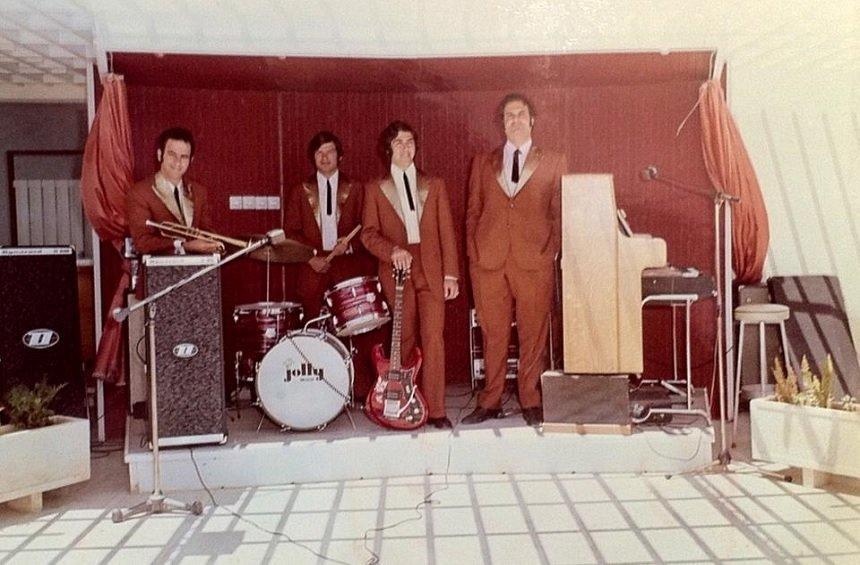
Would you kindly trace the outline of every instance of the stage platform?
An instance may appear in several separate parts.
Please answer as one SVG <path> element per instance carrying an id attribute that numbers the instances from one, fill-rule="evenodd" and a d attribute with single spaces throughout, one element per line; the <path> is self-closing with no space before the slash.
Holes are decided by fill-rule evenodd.
<path id="1" fill-rule="evenodd" d="M 525 425 L 513 398 L 506 403 L 507 417 L 470 426 L 456 424 L 475 407 L 475 399 L 468 385 L 449 386 L 448 413 L 455 426 L 454 430 L 438 430 L 429 426 L 413 432 L 389 431 L 374 424 L 357 408 L 341 414 L 320 432 L 285 432 L 252 407 L 244 406 L 238 419 L 235 410 L 229 410 L 229 438 L 224 445 L 161 449 L 162 486 L 164 491 L 201 489 L 199 473 L 208 488 L 268 486 L 281 484 L 383 478 L 425 474 L 566 473 L 612 473 L 653 472 L 673 474 L 700 468 L 713 460 L 714 428 L 701 417 L 675 416 L 669 425 L 636 425 L 629 436 L 549 432 Z M 152 491 L 152 454 L 145 445 L 145 421 L 128 419 L 124 460 L 128 466 L 131 492 Z"/>

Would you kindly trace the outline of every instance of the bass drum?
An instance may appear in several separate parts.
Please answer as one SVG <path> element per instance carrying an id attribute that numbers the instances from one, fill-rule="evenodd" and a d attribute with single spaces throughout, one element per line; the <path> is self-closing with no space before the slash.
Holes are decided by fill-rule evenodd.
<path id="1" fill-rule="evenodd" d="M 322 330 L 310 330 L 289 333 L 265 355 L 259 366 L 256 382 L 257 395 L 263 410 L 273 421 L 288 429 L 295 430 L 318 430 L 338 416 L 348 402 L 352 375 L 352 362 L 348 350 L 336 337 Z"/>

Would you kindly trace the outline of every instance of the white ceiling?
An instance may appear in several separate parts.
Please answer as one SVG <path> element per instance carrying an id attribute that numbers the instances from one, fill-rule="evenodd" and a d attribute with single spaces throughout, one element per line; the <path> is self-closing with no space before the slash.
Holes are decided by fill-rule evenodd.
<path id="1" fill-rule="evenodd" d="M 0 100 L 85 100 L 87 63 L 100 62 L 103 69 L 111 64 L 105 53 L 112 51 L 321 56 L 412 57 L 634 50 L 714 49 L 730 63 L 732 72 L 754 77 L 759 73 L 788 85 L 799 77 L 829 83 L 847 84 L 855 101 L 860 70 L 860 2 L 854 0 L 811 2 L 804 0 L 585 0 L 14 0 L 0 0 Z"/>
<path id="2" fill-rule="evenodd" d="M 0 100 L 83 100 L 82 96 L 85 92 L 87 65 L 94 57 L 93 40 L 93 21 L 90 11 L 70 0 L 0 0 Z"/>

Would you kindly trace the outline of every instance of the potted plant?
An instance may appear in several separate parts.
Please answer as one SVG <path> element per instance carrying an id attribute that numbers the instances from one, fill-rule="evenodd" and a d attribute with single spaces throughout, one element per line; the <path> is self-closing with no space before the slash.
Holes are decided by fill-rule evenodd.
<path id="1" fill-rule="evenodd" d="M 13 507 L 28 511 L 37 511 L 41 509 L 43 492 L 86 480 L 90 478 L 89 435 L 89 425 L 88 420 L 57 415 L 50 409 L 50 405 L 62 386 L 50 386 L 43 382 L 31 388 L 21 385 L 12 388 L 6 395 L 4 412 L 10 423 L 0 426 L 0 503 L 9 502 Z"/>
<path id="2" fill-rule="evenodd" d="M 857 442 L 860 437 L 860 414 L 856 400 L 849 395 L 836 402 L 832 397 L 832 384 L 836 377 L 832 361 L 828 355 L 819 377 L 813 373 L 806 358 L 802 360 L 799 375 L 790 366 L 786 374 L 777 358 L 774 363 L 775 393 L 771 396 L 752 400 L 750 404 L 751 445 L 753 458 L 802 468 L 804 486 L 819 486 L 829 481 L 832 474 L 860 478 L 860 452 L 857 448 Z"/>

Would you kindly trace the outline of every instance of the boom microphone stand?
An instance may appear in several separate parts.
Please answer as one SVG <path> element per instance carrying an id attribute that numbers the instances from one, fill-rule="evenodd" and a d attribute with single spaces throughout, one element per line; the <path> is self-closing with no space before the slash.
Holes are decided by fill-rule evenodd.
<path id="1" fill-rule="evenodd" d="M 713 199 L 714 221 L 714 271 L 716 282 L 716 325 L 717 377 L 719 393 L 720 419 L 720 452 L 717 457 L 710 465 L 726 471 L 732 459 L 726 435 L 726 413 L 725 368 L 724 331 L 729 332 L 732 326 L 727 325 L 728 329 L 724 329 L 724 301 L 726 297 L 723 288 L 725 284 L 725 293 L 728 294 L 730 282 L 729 270 L 731 266 L 731 204 L 741 200 L 737 197 L 715 189 L 708 190 L 692 187 L 669 177 L 660 176 L 657 166 L 649 165 L 639 174 L 644 181 L 656 181 L 671 187 L 696 195 Z M 721 261 L 721 227 L 725 237 L 723 244 L 725 254 L 724 261 Z M 723 270 L 721 262 L 725 268 L 726 280 L 721 280 Z M 720 221 L 722 211 L 724 218 L 723 222 Z M 730 339 L 727 332 L 726 339 Z"/>
<path id="2" fill-rule="evenodd" d="M 116 309 L 111 313 L 118 322 L 122 322 L 133 312 L 146 306 L 146 322 L 149 362 L 147 363 L 151 402 L 150 411 L 152 451 L 153 455 L 153 491 L 146 500 L 126 509 L 117 509 L 112 512 L 111 516 L 113 523 L 119 523 L 131 517 L 139 515 L 159 514 L 174 511 L 190 512 L 199 516 L 203 510 L 202 502 L 196 500 L 191 503 L 185 503 L 165 497 L 162 491 L 159 449 L 157 396 L 157 387 L 155 333 L 156 301 L 174 291 L 238 258 L 245 256 L 263 247 L 279 243 L 285 240 L 284 230 L 276 229 L 267 233 L 265 237 L 229 255 L 219 262 L 203 268 L 189 276 L 165 288 L 130 307 Z"/>

